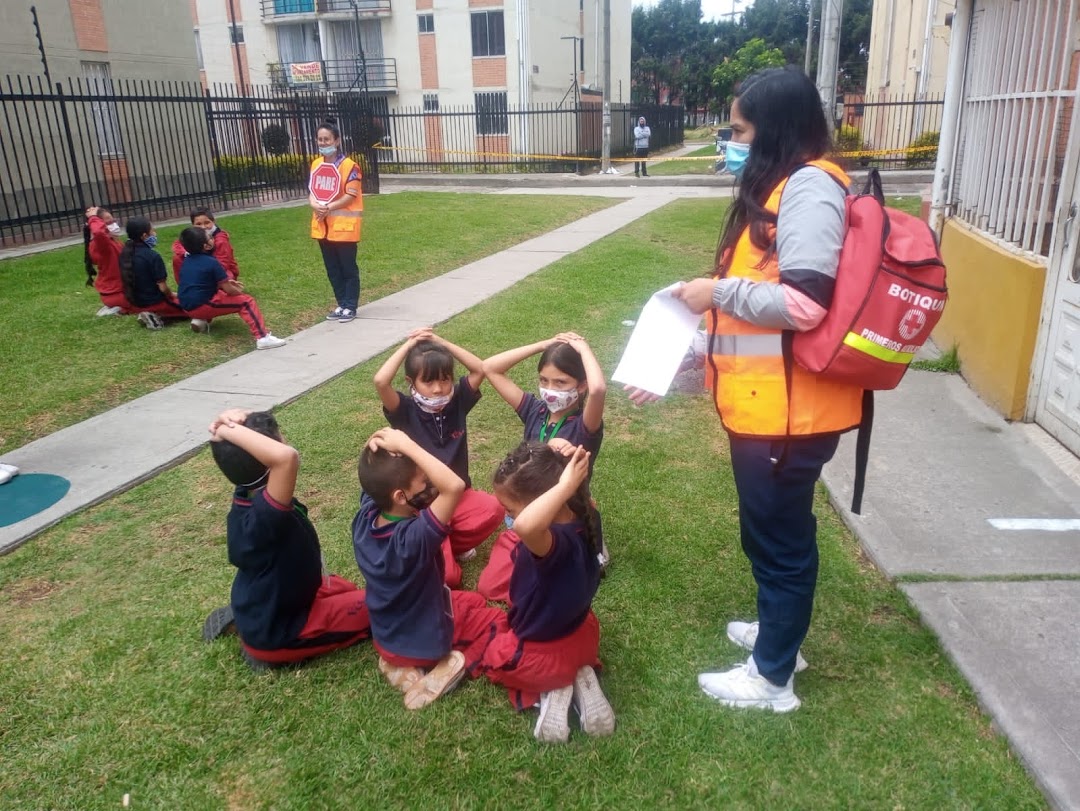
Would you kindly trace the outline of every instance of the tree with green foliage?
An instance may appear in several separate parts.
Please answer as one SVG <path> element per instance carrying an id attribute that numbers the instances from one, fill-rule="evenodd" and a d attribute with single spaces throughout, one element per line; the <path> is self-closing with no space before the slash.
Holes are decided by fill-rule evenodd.
<path id="1" fill-rule="evenodd" d="M 771 48 L 759 37 L 750 40 L 738 50 L 732 58 L 726 59 L 713 70 L 712 82 L 720 103 L 726 105 L 734 95 L 738 84 L 743 80 L 757 71 L 772 67 L 781 67 L 788 63 L 784 54 L 779 48 Z"/>

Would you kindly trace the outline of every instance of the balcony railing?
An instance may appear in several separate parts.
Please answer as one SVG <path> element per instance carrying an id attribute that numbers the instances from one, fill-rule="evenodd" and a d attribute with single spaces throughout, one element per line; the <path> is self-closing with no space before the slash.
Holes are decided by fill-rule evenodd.
<path id="1" fill-rule="evenodd" d="M 354 11 L 352 0 L 260 0 L 263 20 L 273 20 L 283 18 L 292 18 L 305 15 L 352 15 Z M 355 0 L 356 11 L 361 17 L 384 16 L 391 14 L 391 0 Z"/>
<path id="2" fill-rule="evenodd" d="M 359 59 L 341 60 L 320 60 L 302 63 L 277 63 L 269 65 L 270 77 L 275 86 L 292 89 L 319 88 L 338 92 L 360 89 L 361 84 L 358 80 L 360 66 Z M 372 92 L 385 93 L 396 93 L 398 84 L 396 65 L 396 59 L 390 58 L 366 59 L 366 71 L 367 89 Z"/>

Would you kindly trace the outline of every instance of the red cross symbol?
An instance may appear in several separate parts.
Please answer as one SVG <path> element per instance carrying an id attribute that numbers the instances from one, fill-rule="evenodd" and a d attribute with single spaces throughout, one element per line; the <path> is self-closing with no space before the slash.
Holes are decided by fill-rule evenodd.
<path id="1" fill-rule="evenodd" d="M 900 335 L 904 340 L 909 341 L 913 339 L 922 331 L 926 324 L 927 319 L 925 313 L 921 310 L 914 308 L 907 311 L 902 318 L 899 327 Z"/>

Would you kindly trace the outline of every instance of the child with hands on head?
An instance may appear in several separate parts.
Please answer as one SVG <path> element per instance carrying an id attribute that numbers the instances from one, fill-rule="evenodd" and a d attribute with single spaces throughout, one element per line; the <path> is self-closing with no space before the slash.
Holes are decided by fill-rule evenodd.
<path id="1" fill-rule="evenodd" d="M 466 488 L 464 480 L 402 431 L 385 427 L 374 433 L 360 455 L 358 471 L 362 491 L 360 507 L 351 527 L 356 561 L 365 578 L 374 644 L 380 655 L 379 668 L 390 684 L 404 693 L 405 708 L 420 709 L 454 687 L 464 675 L 474 675 L 490 639 L 507 627 L 505 612 L 488 606 L 484 597 L 475 592 L 451 591 L 446 584 L 445 559 L 442 550 L 455 510 Z"/>
<path id="2" fill-rule="evenodd" d="M 474 557 L 475 548 L 490 536 L 502 523 L 505 513 L 497 499 L 490 494 L 472 489 L 469 467 L 467 415 L 481 398 L 480 386 L 484 378 L 482 361 L 472 353 L 436 335 L 429 326 L 412 330 L 405 342 L 392 354 L 374 376 L 373 381 L 384 407 L 384 413 L 391 427 L 403 431 L 425 450 L 451 469 L 467 486 L 449 521 L 449 534 L 443 550 L 446 558 L 446 583 L 456 588 L 461 582 L 460 561 Z M 394 377 L 402 366 L 409 394 L 399 391 L 393 387 Z M 464 365 L 468 373 L 455 381 L 455 360 Z"/>
<path id="3" fill-rule="evenodd" d="M 576 333 L 566 331 L 549 339 L 503 352 L 485 360 L 483 364 L 484 373 L 495 389 L 516 412 L 523 425 L 525 442 L 551 443 L 557 450 L 580 446 L 590 452 L 589 473 L 591 477 L 603 438 L 603 415 L 607 388 L 604 373 L 586 340 Z M 499 535 L 477 589 L 491 600 L 506 601 L 511 567 L 509 553 L 517 541 L 508 519 L 508 531 Z M 539 396 L 523 391 L 507 374 L 512 367 L 539 352 L 540 356 L 537 366 Z M 601 568 L 605 568 L 610 558 L 604 544 L 599 551 Z"/>
<path id="4" fill-rule="evenodd" d="M 244 320 L 256 342 L 256 349 L 269 349 L 284 346 L 286 342 L 270 333 L 254 298 L 245 292 L 243 283 L 230 278 L 223 266 L 213 255 L 214 242 L 203 228 L 191 227 L 182 231 L 179 240 L 188 253 L 181 265 L 178 295 L 180 304 L 191 318 L 191 327 L 194 332 L 205 333 L 209 331 L 211 320 L 222 315 L 237 314 Z"/>
<path id="5" fill-rule="evenodd" d="M 370 625 L 363 590 L 344 578 L 324 573 L 319 539 L 305 508 L 294 496 L 300 459 L 297 451 L 285 443 L 273 414 L 232 408 L 220 414 L 210 425 L 212 455 L 220 470 L 236 487 L 227 522 L 227 546 L 229 562 L 237 568 L 229 605 L 212 612 L 205 622 L 203 636 L 208 643 L 235 625 L 245 659 L 255 669 L 292 664 L 358 643 L 369 636 Z"/>
<path id="6" fill-rule="evenodd" d="M 494 492 L 513 520 L 518 541 L 511 553 L 509 629 L 495 637 L 484 655 L 480 670 L 493 682 L 507 687 L 512 704 L 519 710 L 539 704 L 540 712 L 533 734 L 539 741 L 564 742 L 569 738 L 569 707 L 574 704 L 586 735 L 610 735 L 614 730 L 614 714 L 597 681 L 599 624 L 590 607 L 601 577 L 597 554 L 602 545 L 599 517 L 590 497 L 588 485 L 590 455 L 583 447 L 569 447 L 564 454 L 545 444 L 525 441 L 502 461 L 494 474 Z"/>
<path id="7" fill-rule="evenodd" d="M 131 307 L 125 295 L 120 274 L 119 258 L 123 247 L 119 241 L 122 229 L 109 210 L 96 206 L 91 206 L 85 210 L 86 222 L 84 226 L 84 260 L 87 276 L 86 285 L 95 287 L 103 306 L 96 312 L 97 316 L 108 316 L 131 312 Z"/>

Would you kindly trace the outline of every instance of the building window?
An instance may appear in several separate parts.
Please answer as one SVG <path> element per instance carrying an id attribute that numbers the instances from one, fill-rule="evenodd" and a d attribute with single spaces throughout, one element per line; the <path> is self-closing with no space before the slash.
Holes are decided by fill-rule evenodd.
<path id="1" fill-rule="evenodd" d="M 434 33 L 434 14 L 420 14 L 418 17 L 418 23 L 419 33 Z"/>
<path id="2" fill-rule="evenodd" d="M 198 69 L 203 70 L 205 67 L 203 53 L 201 45 L 201 39 L 200 32 L 197 28 L 194 32 L 194 38 L 197 60 Z"/>
<path id="3" fill-rule="evenodd" d="M 503 11 L 476 12 L 471 15 L 472 49 L 472 57 L 497 56 L 505 56 L 505 43 L 503 17 Z"/>
<path id="4" fill-rule="evenodd" d="M 477 134 L 482 135 L 500 135 L 508 133 L 508 114 L 507 92 L 474 93 L 476 112 Z"/>
<path id="5" fill-rule="evenodd" d="M 234 45 L 242 44 L 245 42 L 244 35 L 244 31 L 242 26 L 234 24 L 230 25 L 231 39 L 231 43 Z"/>
<path id="6" fill-rule="evenodd" d="M 423 94 L 423 111 L 427 113 L 439 112 L 439 99 L 437 94 Z"/>
<path id="7" fill-rule="evenodd" d="M 102 101 L 93 101 L 90 106 L 95 130 L 98 153 L 100 157 L 124 157 L 124 151 L 109 63 L 103 62 L 81 62 L 81 72 L 89 96 L 102 96 Z"/>

